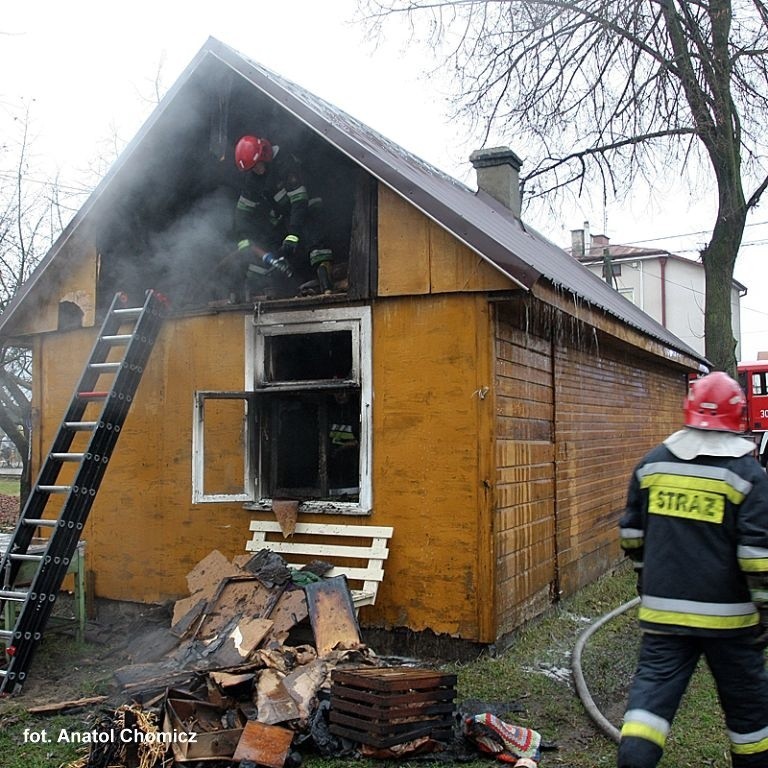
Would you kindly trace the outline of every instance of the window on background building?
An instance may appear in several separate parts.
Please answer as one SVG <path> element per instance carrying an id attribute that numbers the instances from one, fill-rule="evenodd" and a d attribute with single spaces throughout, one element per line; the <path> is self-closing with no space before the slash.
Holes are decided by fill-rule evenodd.
<path id="1" fill-rule="evenodd" d="M 623 296 L 635 305 L 635 293 L 634 288 L 619 288 L 618 293 Z"/>
<path id="2" fill-rule="evenodd" d="M 261 317 L 249 335 L 247 380 L 253 387 L 241 392 L 197 392 L 195 402 L 193 501 L 244 501 L 269 507 L 273 498 L 301 500 L 306 511 L 370 511 L 371 421 L 370 310 L 366 308 L 339 309 L 273 314 Z"/>

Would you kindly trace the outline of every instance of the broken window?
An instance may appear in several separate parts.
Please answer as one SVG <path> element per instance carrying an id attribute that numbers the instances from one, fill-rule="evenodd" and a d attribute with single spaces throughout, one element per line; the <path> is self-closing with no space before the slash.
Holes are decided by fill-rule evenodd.
<path id="1" fill-rule="evenodd" d="M 301 500 L 306 511 L 369 512 L 371 495 L 370 478 L 370 437 L 371 431 L 370 310 L 364 307 L 274 314 L 260 317 L 251 330 L 247 356 L 253 391 L 244 392 L 197 393 L 195 410 L 194 467 L 194 502 L 245 500 L 269 507 L 274 498 Z M 242 488 L 237 486 L 233 463 L 246 474 Z"/>

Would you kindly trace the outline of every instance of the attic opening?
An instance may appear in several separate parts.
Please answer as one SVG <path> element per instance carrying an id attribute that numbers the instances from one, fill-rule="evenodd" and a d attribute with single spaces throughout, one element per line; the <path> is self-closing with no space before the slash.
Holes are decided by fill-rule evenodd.
<path id="1" fill-rule="evenodd" d="M 95 239 L 99 258 L 97 304 L 102 313 L 117 290 L 140 302 L 149 288 L 166 294 L 177 311 L 319 294 L 323 292 L 318 282 L 316 253 L 328 251 L 333 293 L 359 299 L 370 295 L 374 241 L 375 180 L 347 157 L 255 85 L 238 74 L 204 61 L 146 127 L 99 201 L 100 213 Z M 261 262 L 261 256 L 239 251 L 235 211 L 246 181 L 234 161 L 234 147 L 245 133 L 265 137 L 283 153 L 298 159 L 317 224 L 319 247 L 296 254 L 291 280 L 283 280 Z"/>
<path id="2" fill-rule="evenodd" d="M 59 302 L 58 309 L 57 330 L 72 330 L 83 326 L 84 312 L 77 304 L 71 301 L 64 300 Z"/>

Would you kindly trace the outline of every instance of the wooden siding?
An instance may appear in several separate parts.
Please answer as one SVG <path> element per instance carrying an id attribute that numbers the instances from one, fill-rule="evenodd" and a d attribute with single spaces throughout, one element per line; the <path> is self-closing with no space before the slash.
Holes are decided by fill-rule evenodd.
<path id="1" fill-rule="evenodd" d="M 549 602 L 551 585 L 556 582 L 554 448 L 554 396 L 551 345 L 544 327 L 537 327 L 521 312 L 522 306 L 516 303 L 499 305 L 495 339 L 496 461 L 495 515 L 497 599 L 497 635 L 501 637 L 544 609 Z"/>
<path id="2" fill-rule="evenodd" d="M 379 214 L 378 253 L 378 296 L 422 295 L 433 293 L 492 290 L 508 290 L 515 287 L 512 281 L 451 235 L 385 186 L 380 185 L 378 198 Z"/>
<path id="3" fill-rule="evenodd" d="M 682 405 L 686 389 L 685 374 L 662 366 L 653 358 L 616 342 L 600 333 L 586 338 L 581 346 L 558 345 L 555 359 L 556 403 L 558 549 L 561 593 L 570 595 L 603 573 L 620 556 L 616 526 L 619 515 L 625 504 L 626 490 L 631 472 L 644 453 L 682 424 Z"/>
<path id="4" fill-rule="evenodd" d="M 684 372 L 529 297 L 497 305 L 496 342 L 496 431 L 495 548 L 497 560 L 497 633 L 502 638 L 561 595 L 570 595 L 606 571 L 620 556 L 616 526 L 632 469 L 646 451 L 681 425 L 681 406 L 686 387 Z"/>

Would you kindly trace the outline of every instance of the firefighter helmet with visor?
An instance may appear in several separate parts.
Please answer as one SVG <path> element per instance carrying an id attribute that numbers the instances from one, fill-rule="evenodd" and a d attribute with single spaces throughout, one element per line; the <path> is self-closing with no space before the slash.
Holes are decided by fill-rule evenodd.
<path id="1" fill-rule="evenodd" d="M 745 433 L 748 425 L 745 395 L 738 383 L 724 372 L 715 371 L 690 383 L 688 395 L 684 403 L 684 419 L 686 426 L 704 430 Z"/>
<path id="2" fill-rule="evenodd" d="M 259 163 L 267 163 L 271 161 L 273 157 L 273 151 L 271 143 L 266 139 L 250 135 L 245 135 L 238 140 L 235 149 L 235 162 L 238 168 L 243 171 L 247 171 L 252 169 Z"/>

